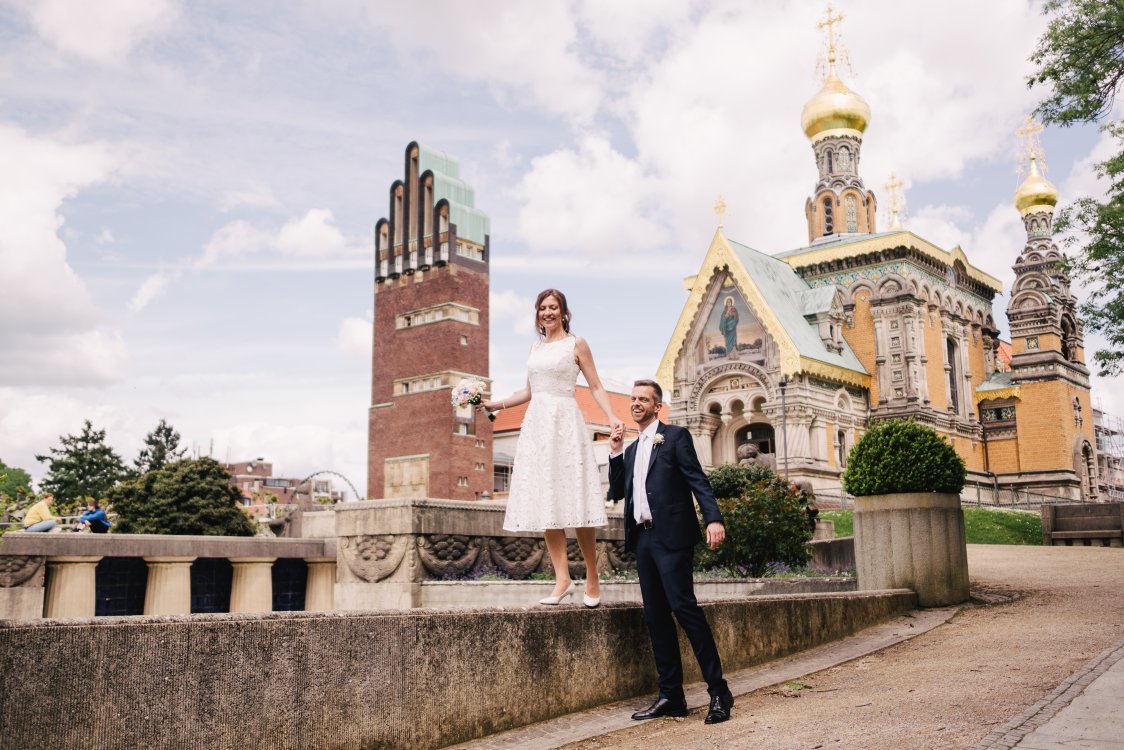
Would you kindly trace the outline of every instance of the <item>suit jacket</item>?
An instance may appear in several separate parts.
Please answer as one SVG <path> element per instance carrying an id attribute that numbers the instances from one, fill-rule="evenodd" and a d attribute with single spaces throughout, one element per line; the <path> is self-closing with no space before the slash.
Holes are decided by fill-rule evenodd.
<path id="1" fill-rule="evenodd" d="M 657 435 L 663 435 L 664 443 L 652 445 L 646 481 L 646 490 L 653 523 L 653 532 L 666 547 L 677 549 L 695 545 L 703 538 L 694 510 L 692 492 L 702 513 L 704 524 L 723 521 L 711 488 L 698 460 L 690 433 L 682 427 L 660 423 L 657 428 Z M 634 466 L 638 440 L 634 441 L 622 454 L 610 459 L 610 494 L 613 499 L 625 498 L 626 549 L 634 550 L 636 543 L 636 525 L 633 507 Z"/>

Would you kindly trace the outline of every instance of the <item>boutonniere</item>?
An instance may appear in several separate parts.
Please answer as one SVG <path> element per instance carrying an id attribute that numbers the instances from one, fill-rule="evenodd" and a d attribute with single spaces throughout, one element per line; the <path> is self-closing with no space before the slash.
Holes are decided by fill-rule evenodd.
<path id="1" fill-rule="evenodd" d="M 657 433 L 652 439 L 653 445 L 656 446 L 662 445 L 665 441 L 664 434 Z"/>

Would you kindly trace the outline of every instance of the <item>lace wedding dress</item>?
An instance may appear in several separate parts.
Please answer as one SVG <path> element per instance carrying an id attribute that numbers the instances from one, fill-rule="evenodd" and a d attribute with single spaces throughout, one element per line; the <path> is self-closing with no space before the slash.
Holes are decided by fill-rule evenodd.
<path id="1" fill-rule="evenodd" d="M 601 481 L 590 438 L 574 395 L 579 368 L 575 360 L 575 337 L 570 336 L 554 342 L 538 342 L 533 347 L 528 360 L 528 382 L 532 398 L 524 418 L 517 444 L 504 527 L 508 531 L 541 531 L 547 529 L 602 526 L 607 524 Z"/>

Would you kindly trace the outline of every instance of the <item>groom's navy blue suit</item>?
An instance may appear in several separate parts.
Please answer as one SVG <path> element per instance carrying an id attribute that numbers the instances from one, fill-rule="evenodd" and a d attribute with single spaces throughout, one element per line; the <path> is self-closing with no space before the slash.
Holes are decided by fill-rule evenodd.
<path id="1" fill-rule="evenodd" d="M 693 592 L 693 549 L 702 538 L 692 499 L 692 492 L 702 513 L 704 524 L 723 521 L 710 486 L 697 458 L 690 433 L 685 428 L 659 423 L 656 435 L 663 435 L 663 442 L 653 441 L 646 478 L 646 492 L 652 520 L 649 528 L 637 527 L 633 505 L 634 466 L 638 440 L 627 447 L 622 454 L 610 458 L 610 490 L 612 499 L 625 498 L 624 516 L 627 548 L 635 551 L 647 626 L 650 633 L 659 679 L 660 696 L 678 702 L 683 700 L 683 673 L 673 614 L 689 638 L 711 697 L 727 693 L 727 687 L 713 635 Z"/>

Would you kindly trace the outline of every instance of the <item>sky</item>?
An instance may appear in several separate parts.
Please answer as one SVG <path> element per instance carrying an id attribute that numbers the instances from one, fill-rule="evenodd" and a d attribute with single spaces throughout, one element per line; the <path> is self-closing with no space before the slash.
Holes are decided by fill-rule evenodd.
<path id="1" fill-rule="evenodd" d="M 775 254 L 807 243 L 804 204 L 817 178 L 811 147 L 799 127 L 801 107 L 818 89 L 825 3 L 754 0 L 499 0 L 244 2 L 237 0 L 0 0 L 0 459 L 41 479 L 46 467 L 34 459 L 90 419 L 129 464 L 159 419 L 169 420 L 193 452 L 225 461 L 265 458 L 284 477 L 332 469 L 365 488 L 373 297 L 373 226 L 387 211 L 387 188 L 402 172 L 404 146 L 415 139 L 456 156 L 480 208 L 491 216 L 491 375 L 500 396 L 523 385 L 535 293 L 556 286 L 571 300 L 574 332 L 588 339 L 602 379 L 618 390 L 655 372 L 686 298 L 682 280 L 696 273 L 718 223 L 712 205 L 723 196 L 727 237 Z M 1026 234 L 1011 198 L 1018 183 L 1016 130 L 1043 94 L 1027 89 L 1028 59 L 1046 23 L 1039 2 L 950 0 L 944 3 L 841 1 L 842 78 L 872 107 L 859 173 L 880 198 L 892 171 L 905 181 L 906 228 L 943 247 L 962 246 L 974 264 L 1009 285 Z M 1104 192 L 1092 166 L 1112 149 L 1095 126 L 1044 131 L 1047 172 L 1065 202 Z M 1094 402 L 1124 416 L 1120 382 L 1094 377 Z M 995 300 L 996 319 L 1005 327 L 1003 295 Z"/>

